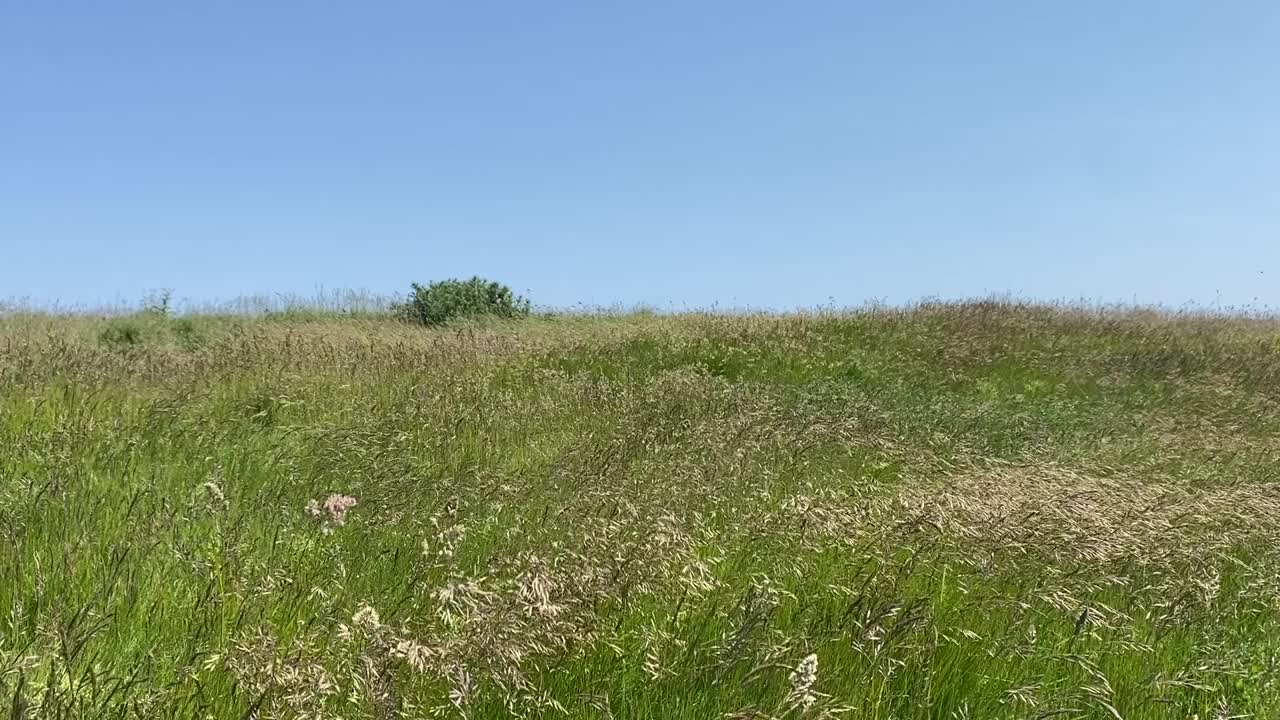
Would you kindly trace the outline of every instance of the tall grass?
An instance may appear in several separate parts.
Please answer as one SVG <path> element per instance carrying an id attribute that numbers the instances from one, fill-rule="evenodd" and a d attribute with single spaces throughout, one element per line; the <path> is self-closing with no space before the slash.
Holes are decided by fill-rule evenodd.
<path id="1" fill-rule="evenodd" d="M 117 319 L 16 315 L 0 320 L 0 686 L 11 718 L 755 717 L 942 718 L 1280 718 L 1279 323 L 1266 318 L 1058 309 L 1004 302 L 793 315 L 622 315 L 559 318 L 426 330 L 383 318 L 190 316 L 180 332 L 163 316 L 127 343 L 108 332 Z"/>

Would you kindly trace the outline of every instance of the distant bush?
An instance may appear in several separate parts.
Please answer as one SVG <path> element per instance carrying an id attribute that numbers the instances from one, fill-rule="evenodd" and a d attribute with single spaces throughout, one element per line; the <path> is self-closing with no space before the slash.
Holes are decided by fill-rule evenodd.
<path id="1" fill-rule="evenodd" d="M 150 292 L 142 301 L 142 311 L 147 314 L 154 315 L 164 318 L 170 317 L 173 307 L 173 291 L 169 289 L 163 289 Z"/>
<path id="2" fill-rule="evenodd" d="M 122 348 L 137 345 L 143 340 L 143 329 L 140 324 L 129 319 L 118 319 L 110 322 L 99 334 L 99 341 L 103 344 L 113 348 Z"/>
<path id="3" fill-rule="evenodd" d="M 189 350 L 197 349 L 203 344 L 205 339 L 194 320 L 189 317 L 180 317 L 173 319 L 169 326 L 180 347 Z"/>
<path id="4" fill-rule="evenodd" d="M 424 287 L 416 283 L 412 284 L 412 290 L 406 302 L 396 308 L 399 315 L 406 320 L 431 326 L 442 325 L 458 319 L 485 317 L 512 318 L 524 318 L 530 314 L 531 305 L 528 300 L 516 294 L 506 285 L 474 277 L 468 280 L 452 279 L 434 282 Z"/>

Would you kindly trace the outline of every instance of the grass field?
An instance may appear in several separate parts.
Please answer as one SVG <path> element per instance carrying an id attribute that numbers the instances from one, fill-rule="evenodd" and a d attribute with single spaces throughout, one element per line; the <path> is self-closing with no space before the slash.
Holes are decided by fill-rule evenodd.
<path id="1" fill-rule="evenodd" d="M 0 320 L 0 705 L 13 718 L 823 718 L 1280 718 L 1280 320 L 974 303 L 791 316 L 633 315 L 546 318 L 427 331 L 370 314 L 113 318 L 13 314 Z"/>

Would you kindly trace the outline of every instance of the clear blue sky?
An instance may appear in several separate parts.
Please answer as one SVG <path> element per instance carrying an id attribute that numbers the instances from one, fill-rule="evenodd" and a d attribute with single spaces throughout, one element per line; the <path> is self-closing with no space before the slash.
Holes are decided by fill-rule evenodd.
<path id="1" fill-rule="evenodd" d="M 1024 297 L 1280 306 L 1280 4 L 1273 1 L 981 2 L 731 1 L 557 2 L 64 2 L 0 2 L 0 296 L 75 303 L 129 299 L 163 286 L 194 300 L 347 286 L 397 292 L 413 281 L 479 273 L 505 281 L 543 303 L 790 306 L 1011 292 Z"/>

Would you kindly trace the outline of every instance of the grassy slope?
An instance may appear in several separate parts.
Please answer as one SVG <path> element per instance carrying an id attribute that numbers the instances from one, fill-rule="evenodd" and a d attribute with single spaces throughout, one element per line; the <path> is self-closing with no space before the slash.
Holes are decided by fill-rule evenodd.
<path id="1" fill-rule="evenodd" d="M 1280 717 L 1280 493 L 1276 493 L 1280 326 L 1271 321 L 1083 313 L 985 303 L 834 316 L 573 318 L 430 332 L 372 319 L 135 318 L 129 321 L 25 316 L 0 321 L 0 639 L 0 690 L 31 717 L 417 717 L 426 715 L 682 718 L 821 715 L 848 707 L 847 718 L 1080 717 L 1115 718 Z M 303 507 L 338 492 L 359 502 L 331 533 Z M 794 668 L 816 654 L 816 682 L 808 692 Z"/>

